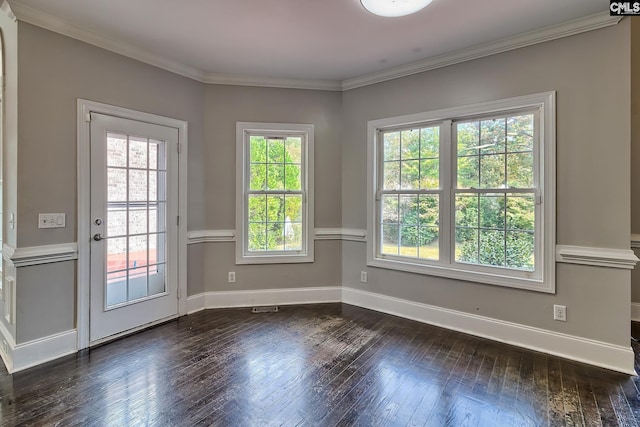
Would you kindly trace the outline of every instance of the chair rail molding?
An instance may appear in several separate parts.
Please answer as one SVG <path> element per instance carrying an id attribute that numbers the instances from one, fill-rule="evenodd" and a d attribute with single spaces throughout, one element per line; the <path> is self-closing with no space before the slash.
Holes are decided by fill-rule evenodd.
<path id="1" fill-rule="evenodd" d="M 562 263 L 577 264 L 604 267 L 626 269 L 633 269 L 639 260 L 632 250 L 590 247 L 561 245 L 556 245 L 556 261 Z"/>
<path id="2" fill-rule="evenodd" d="M 44 264 L 56 262 L 77 260 L 78 255 L 77 242 L 49 245 L 26 247 L 17 248 L 5 243 L 2 248 L 2 254 L 4 259 L 10 262 L 16 267 L 20 267 Z"/>

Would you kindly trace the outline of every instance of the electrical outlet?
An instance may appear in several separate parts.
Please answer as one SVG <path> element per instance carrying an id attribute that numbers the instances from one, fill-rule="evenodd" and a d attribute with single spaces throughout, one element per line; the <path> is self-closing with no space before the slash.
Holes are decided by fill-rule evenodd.
<path id="1" fill-rule="evenodd" d="M 554 320 L 566 322 L 567 320 L 567 307 L 563 305 L 554 305 Z"/>
<path id="2" fill-rule="evenodd" d="M 236 272 L 228 272 L 228 282 L 231 283 L 235 283 L 236 281 Z"/>
<path id="3" fill-rule="evenodd" d="M 361 271 L 360 281 L 363 283 L 366 283 L 368 278 L 368 276 L 367 272 L 363 271 Z"/>

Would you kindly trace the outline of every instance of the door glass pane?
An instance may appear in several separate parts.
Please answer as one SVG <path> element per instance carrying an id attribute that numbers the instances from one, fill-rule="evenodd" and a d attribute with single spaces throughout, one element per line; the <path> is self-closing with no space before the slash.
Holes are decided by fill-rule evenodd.
<path id="1" fill-rule="evenodd" d="M 105 308 L 123 305 L 166 292 L 165 264 L 166 260 L 166 201 L 165 197 L 166 179 L 166 144 L 162 141 L 151 140 L 116 134 L 107 134 L 107 177 L 106 271 Z"/>

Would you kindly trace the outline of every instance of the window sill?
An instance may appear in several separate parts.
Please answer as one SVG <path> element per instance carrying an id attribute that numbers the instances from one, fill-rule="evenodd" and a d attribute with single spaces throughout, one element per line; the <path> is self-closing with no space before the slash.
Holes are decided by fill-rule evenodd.
<path id="1" fill-rule="evenodd" d="M 451 266 L 429 265 L 414 263 L 408 261 L 392 260 L 380 258 L 368 259 L 367 265 L 375 267 L 446 278 L 506 287 L 529 290 L 546 293 L 555 293 L 555 287 L 553 283 L 546 283 L 542 280 L 537 278 L 532 278 L 516 277 L 481 271 L 472 271 Z"/>
<path id="2" fill-rule="evenodd" d="M 304 263 L 313 263 L 314 259 L 313 255 L 305 254 L 300 255 L 270 255 L 242 256 L 236 258 L 236 264 L 281 264 Z"/>

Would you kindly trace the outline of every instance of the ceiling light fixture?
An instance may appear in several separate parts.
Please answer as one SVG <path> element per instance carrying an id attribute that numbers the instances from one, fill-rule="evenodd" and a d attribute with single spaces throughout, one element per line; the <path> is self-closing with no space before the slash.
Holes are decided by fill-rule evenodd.
<path id="1" fill-rule="evenodd" d="M 417 12 L 430 4 L 433 0 L 360 0 L 363 7 L 373 14 L 385 17 L 396 17 L 408 15 Z"/>

